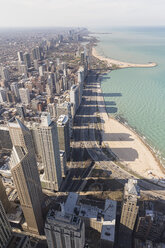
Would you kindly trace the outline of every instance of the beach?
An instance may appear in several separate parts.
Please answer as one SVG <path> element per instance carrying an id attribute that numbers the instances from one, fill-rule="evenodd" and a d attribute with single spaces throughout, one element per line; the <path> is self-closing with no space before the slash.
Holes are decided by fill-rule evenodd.
<path id="1" fill-rule="evenodd" d="M 129 170 L 133 171 L 138 175 L 145 178 L 150 179 L 164 179 L 164 169 L 160 163 L 156 156 L 149 147 L 141 138 L 137 133 L 127 126 L 112 117 L 109 117 L 108 113 L 107 113 L 105 104 L 104 105 L 105 110 L 103 112 L 103 106 L 100 107 L 99 104 L 100 101 L 105 103 L 104 100 L 100 84 L 100 89 L 97 89 L 99 93 L 97 97 L 99 113 L 102 121 L 102 127 L 101 133 L 103 142 L 106 147 L 110 148 L 111 151 L 116 155 L 118 160 Z M 92 55 L 99 59 L 103 61 L 107 61 L 109 66 L 114 64 L 120 68 L 137 67 L 152 67 L 156 66 L 156 63 L 148 64 L 131 64 L 126 62 L 122 62 L 101 56 L 97 52 L 94 47 L 92 50 Z"/>
<path id="2" fill-rule="evenodd" d="M 112 67 L 114 65 L 119 68 L 121 69 L 124 68 L 149 68 L 157 66 L 157 64 L 153 62 L 146 64 L 138 64 L 126 62 L 124 62 L 110 58 L 102 57 L 104 56 L 99 55 L 99 53 L 97 52 L 95 47 L 93 47 L 92 50 L 92 55 L 98 59 L 102 61 L 105 61 L 109 67 Z"/>
<path id="3" fill-rule="evenodd" d="M 105 104 L 104 106 L 105 110 L 103 112 L 103 106 L 100 107 L 98 104 L 99 114 L 102 121 L 102 128 L 101 133 L 103 142 L 105 146 L 110 148 L 112 152 L 116 155 L 119 161 L 129 170 L 131 170 L 140 176 L 145 178 L 152 179 L 160 179 L 164 178 L 164 173 L 159 161 L 147 145 L 143 141 L 138 134 L 117 120 L 111 117 L 107 114 Z M 99 104 L 100 101 L 104 102 L 104 98 L 102 94 L 101 87 L 98 89 L 98 93 L 97 100 Z"/>

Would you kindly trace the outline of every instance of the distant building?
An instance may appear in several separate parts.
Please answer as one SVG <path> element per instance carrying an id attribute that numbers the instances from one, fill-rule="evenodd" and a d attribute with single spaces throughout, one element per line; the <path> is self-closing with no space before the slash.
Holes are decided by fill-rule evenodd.
<path id="1" fill-rule="evenodd" d="M 18 57 L 18 61 L 21 62 L 23 62 L 23 53 L 24 52 L 21 51 L 17 52 Z"/>
<path id="2" fill-rule="evenodd" d="M 66 155 L 66 159 L 69 159 L 70 157 L 70 143 L 69 126 L 69 120 L 67 115 L 62 115 L 58 118 L 57 122 L 58 138 L 59 142 L 59 146 L 60 150 L 64 150 Z"/>
<path id="3" fill-rule="evenodd" d="M 28 53 L 24 53 L 23 55 L 23 59 L 25 64 L 27 67 L 28 68 L 32 67 L 31 66 L 31 61 L 30 54 Z"/>
<path id="4" fill-rule="evenodd" d="M 44 70 L 45 72 L 44 67 L 42 64 L 40 67 L 39 65 L 39 74 L 40 76 L 44 76 Z"/>
<path id="5" fill-rule="evenodd" d="M 7 68 L 3 67 L 1 67 L 1 76 L 2 80 L 6 81 L 6 82 L 10 81 L 10 77 L 9 70 Z"/>
<path id="6" fill-rule="evenodd" d="M 79 89 L 79 85 L 72 85 L 70 92 L 70 102 L 72 103 L 73 109 L 72 117 L 74 117 L 79 107 L 80 103 L 80 97 L 79 93 L 80 93 Z"/>
<path id="7" fill-rule="evenodd" d="M 29 89 L 25 88 L 20 88 L 19 91 L 20 98 L 22 103 L 27 105 L 30 104 L 30 96 Z"/>
<path id="8" fill-rule="evenodd" d="M 11 90 L 14 94 L 18 101 L 20 98 L 19 92 L 18 83 L 17 82 L 13 82 L 10 86 Z"/>
<path id="9" fill-rule="evenodd" d="M 23 104 L 17 104 L 16 106 L 17 114 L 20 116 L 18 117 L 25 118 L 26 114 L 25 107 L 24 108 Z"/>
<path id="10" fill-rule="evenodd" d="M 85 242 L 85 227 L 83 221 L 78 216 L 74 215 L 67 214 L 63 208 L 62 211 L 58 211 L 50 210 L 47 216 L 46 222 L 45 225 L 45 232 L 47 240 L 48 246 L 48 248 L 60 248 L 58 247 L 65 248 L 84 248 Z"/>
<path id="11" fill-rule="evenodd" d="M 8 122 L 10 134 L 12 141 L 13 147 L 10 159 L 10 167 L 15 186 L 16 187 L 19 198 L 25 219 L 27 224 L 27 228 L 32 232 L 39 234 L 42 234 L 43 230 L 43 221 L 41 205 L 42 201 L 42 191 L 40 182 L 34 150 L 33 142 L 31 134 L 29 130 L 21 121 L 17 119 L 17 123 Z"/>
<path id="12" fill-rule="evenodd" d="M 18 65 L 19 73 L 25 77 L 29 76 L 28 75 L 28 69 L 27 65 L 23 62 L 19 62 Z"/>
<path id="13" fill-rule="evenodd" d="M 7 90 L 1 87 L 0 90 L 0 103 L 3 103 L 7 101 Z"/>
<path id="14" fill-rule="evenodd" d="M 70 138 L 72 134 L 73 119 L 72 118 L 71 107 L 71 103 L 67 102 L 63 102 L 65 103 L 57 104 L 56 107 L 56 111 L 57 115 L 56 118 L 58 119 L 60 115 L 67 115 L 69 119 L 69 126 Z"/>
<path id="15" fill-rule="evenodd" d="M 35 60 L 33 61 L 35 70 L 37 70 L 38 72 L 39 67 L 38 60 Z"/>
<path id="16" fill-rule="evenodd" d="M 137 184 L 137 180 L 133 179 L 129 179 L 128 181 L 129 182 L 125 184 L 123 201 L 121 217 L 120 222 L 121 228 L 122 230 L 127 232 L 130 233 L 133 231 L 137 216 L 139 208 L 138 204 L 138 200 L 140 197 L 140 190 Z"/>
<path id="17" fill-rule="evenodd" d="M 47 109 L 50 114 L 51 118 L 55 118 L 57 116 L 56 109 L 56 104 L 54 103 L 50 103 L 47 105 Z"/>

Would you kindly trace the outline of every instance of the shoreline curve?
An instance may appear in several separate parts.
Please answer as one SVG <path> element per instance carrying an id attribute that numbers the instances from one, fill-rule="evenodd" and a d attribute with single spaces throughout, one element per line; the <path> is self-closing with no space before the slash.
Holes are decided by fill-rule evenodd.
<path id="1" fill-rule="evenodd" d="M 109 67 L 112 67 L 114 65 L 118 68 L 122 69 L 125 68 L 149 68 L 156 67 L 158 64 L 154 62 L 153 62 L 146 64 L 140 64 L 125 62 L 117 60 L 111 58 L 107 58 L 103 56 L 98 53 L 95 47 L 92 47 L 92 55 L 98 59 L 102 61 L 105 61 Z"/>

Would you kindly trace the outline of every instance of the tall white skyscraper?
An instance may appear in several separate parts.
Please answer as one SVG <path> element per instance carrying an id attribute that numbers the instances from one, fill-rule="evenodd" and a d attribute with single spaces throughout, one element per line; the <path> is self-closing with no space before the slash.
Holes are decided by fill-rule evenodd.
<path id="1" fill-rule="evenodd" d="M 42 150 L 39 152 L 41 155 L 42 163 L 44 167 L 44 175 L 42 179 L 42 184 L 44 184 L 46 188 L 50 189 L 51 190 L 59 191 L 60 186 L 62 181 L 62 175 L 61 168 L 60 155 L 58 137 L 57 128 L 56 123 L 51 120 L 50 115 L 49 113 L 45 112 L 43 112 L 41 118 L 41 123 L 42 124 L 37 127 L 35 127 L 35 135 L 39 136 L 36 138 L 38 145 L 38 150 Z"/>
<path id="2" fill-rule="evenodd" d="M 23 62 L 23 53 L 24 52 L 21 51 L 17 52 L 18 57 L 18 61 L 21 62 Z"/>

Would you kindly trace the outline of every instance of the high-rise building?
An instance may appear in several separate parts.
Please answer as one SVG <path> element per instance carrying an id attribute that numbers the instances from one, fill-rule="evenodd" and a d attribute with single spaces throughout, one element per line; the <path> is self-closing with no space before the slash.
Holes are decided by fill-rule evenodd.
<path id="1" fill-rule="evenodd" d="M 26 53 L 23 54 L 23 58 L 25 65 L 26 63 L 27 68 L 30 68 L 31 66 L 31 61 L 30 54 L 26 52 Z"/>
<path id="2" fill-rule="evenodd" d="M 58 211 L 50 210 L 47 216 L 47 217 L 45 225 L 45 229 L 46 239 L 47 237 L 48 248 L 83 248 L 85 244 L 85 227 L 83 221 L 78 217 L 76 215 L 72 215 L 65 213 L 64 206 L 61 206 L 62 210 Z"/>
<path id="3" fill-rule="evenodd" d="M 7 68 L 3 67 L 1 67 L 1 76 L 2 80 L 7 81 L 7 82 L 10 81 L 10 77 L 9 70 Z"/>
<path id="4" fill-rule="evenodd" d="M 35 127 L 36 131 L 36 135 L 38 135 L 37 143 L 38 142 L 39 142 L 38 146 L 41 151 L 42 152 L 39 152 L 41 155 L 42 162 L 44 167 L 44 174 L 42 179 L 42 183 L 43 187 L 45 187 L 51 190 L 59 191 L 62 180 L 60 156 L 59 146 L 57 128 L 56 123 L 51 120 L 50 115 L 49 113 L 45 112 L 43 112 L 41 118 L 41 125 L 37 127 Z"/>
<path id="5" fill-rule="evenodd" d="M 54 103 L 50 103 L 47 105 L 47 109 L 50 114 L 51 118 L 55 118 L 57 114 L 56 113 L 56 104 Z"/>
<path id="6" fill-rule="evenodd" d="M 3 103 L 7 101 L 7 90 L 1 87 L 0 90 L 0 103 Z"/>
<path id="7" fill-rule="evenodd" d="M 43 231 L 43 221 L 41 205 L 42 201 L 42 191 L 37 166 L 34 150 L 33 142 L 31 134 L 29 130 L 21 121 L 17 119 L 17 123 L 9 122 L 9 130 L 13 146 L 13 147 L 10 159 L 10 167 L 14 183 L 17 190 L 18 195 L 24 215 L 27 224 L 27 228 L 32 232 L 41 234 Z"/>
<path id="8" fill-rule="evenodd" d="M 20 88 L 19 91 L 20 98 L 22 103 L 25 104 L 27 104 L 27 106 L 30 102 L 30 96 L 29 89 L 25 88 Z"/>
<path id="9" fill-rule="evenodd" d="M 7 245 L 9 242 L 12 236 L 11 226 L 10 225 L 8 220 L 3 206 L 1 200 L 0 202 L 0 248 L 8 247 L 7 246 Z"/>
<path id="10" fill-rule="evenodd" d="M 133 179 L 129 179 L 128 181 L 129 182 L 125 184 L 124 191 L 123 203 L 121 217 L 120 221 L 121 229 L 122 231 L 130 233 L 133 231 L 137 216 L 139 207 L 138 204 L 138 200 L 140 197 L 140 190 L 137 184 L 137 180 Z"/>
<path id="11" fill-rule="evenodd" d="M 36 58 L 37 60 L 41 60 L 42 58 L 42 47 L 38 46 L 36 48 Z"/>
<path id="12" fill-rule="evenodd" d="M 72 103 L 73 107 L 73 111 L 72 116 L 74 117 L 76 113 L 78 108 L 79 108 L 80 103 L 80 99 L 79 92 L 80 94 L 79 89 L 79 85 L 72 85 L 70 92 L 70 102 Z"/>
<path id="13" fill-rule="evenodd" d="M 57 124 L 58 134 L 59 146 L 60 150 L 61 150 L 65 151 L 66 157 L 66 159 L 69 159 L 70 157 L 70 143 L 69 126 L 69 120 L 67 115 L 61 115 L 58 119 Z"/>
<path id="14" fill-rule="evenodd" d="M 53 85 L 53 81 L 51 75 L 49 75 L 48 78 L 46 87 L 46 91 L 48 96 L 52 96 L 54 89 Z"/>
<path id="15" fill-rule="evenodd" d="M 60 115 L 67 115 L 69 119 L 69 128 L 70 138 L 72 134 L 73 119 L 72 118 L 71 108 L 71 104 L 68 102 L 63 102 L 65 103 L 57 104 L 56 107 L 57 118 L 59 118 Z"/>
<path id="16" fill-rule="evenodd" d="M 38 60 L 34 60 L 33 63 L 34 61 L 34 66 L 35 70 L 38 70 L 39 68 Z"/>
<path id="17" fill-rule="evenodd" d="M 24 52 L 21 51 L 17 52 L 18 57 L 18 61 L 21 62 L 23 62 L 23 53 Z"/>
<path id="18" fill-rule="evenodd" d="M 17 99 L 18 101 L 20 98 L 18 86 L 18 83 L 17 82 L 13 82 L 10 86 L 12 92 L 13 92 Z"/>
<path id="19" fill-rule="evenodd" d="M 25 77 L 27 77 L 28 73 L 27 65 L 23 62 L 20 62 L 18 63 L 19 73 Z"/>
<path id="20" fill-rule="evenodd" d="M 40 66 L 39 67 L 39 75 L 42 76 L 44 75 L 44 66 L 42 65 Z"/>
<path id="21" fill-rule="evenodd" d="M 36 49 L 34 47 L 32 50 L 32 56 L 33 60 L 37 60 Z"/>

